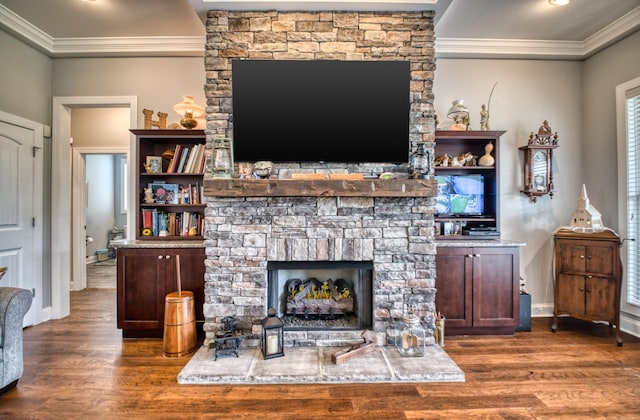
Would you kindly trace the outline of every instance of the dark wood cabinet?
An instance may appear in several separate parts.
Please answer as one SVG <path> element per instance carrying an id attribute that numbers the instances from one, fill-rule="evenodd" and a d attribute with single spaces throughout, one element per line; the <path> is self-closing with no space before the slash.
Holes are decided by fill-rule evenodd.
<path id="1" fill-rule="evenodd" d="M 438 246 L 436 258 L 436 308 L 446 319 L 445 333 L 449 335 L 470 334 L 513 334 L 519 318 L 519 248 L 515 246 L 461 247 Z"/>
<path id="2" fill-rule="evenodd" d="M 162 337 L 164 327 L 165 295 L 178 290 L 176 264 L 176 256 L 180 256 L 180 275 L 182 290 L 194 292 L 195 315 L 197 328 L 200 334 L 204 323 L 203 307 L 204 295 L 205 251 L 203 247 L 185 248 L 133 247 L 124 247 L 117 250 L 117 327 L 123 330 L 123 338 L 140 337 Z"/>
<path id="3" fill-rule="evenodd" d="M 560 229 L 554 236 L 554 262 L 555 266 L 554 291 L 554 314 L 552 328 L 554 333 L 557 329 L 559 315 L 567 315 L 579 319 L 591 321 L 605 321 L 616 327 L 616 338 L 618 345 L 622 345 L 619 330 L 620 296 L 622 269 L 619 251 L 620 239 L 616 234 L 608 230 L 592 233 L 573 232 L 567 229 Z"/>

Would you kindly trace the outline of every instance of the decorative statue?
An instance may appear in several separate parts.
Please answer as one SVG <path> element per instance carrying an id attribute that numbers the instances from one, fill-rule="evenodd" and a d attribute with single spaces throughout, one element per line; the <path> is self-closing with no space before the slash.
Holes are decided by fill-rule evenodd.
<path id="1" fill-rule="evenodd" d="M 480 129 L 484 131 L 490 130 L 489 129 L 489 111 L 486 105 L 483 104 L 481 107 L 480 118 Z"/>
<path id="2" fill-rule="evenodd" d="M 480 115 L 481 118 L 480 123 L 480 129 L 484 131 L 490 130 L 489 120 L 490 114 L 490 104 L 494 90 L 497 84 L 497 82 L 493 85 L 486 107 L 483 103 Z"/>

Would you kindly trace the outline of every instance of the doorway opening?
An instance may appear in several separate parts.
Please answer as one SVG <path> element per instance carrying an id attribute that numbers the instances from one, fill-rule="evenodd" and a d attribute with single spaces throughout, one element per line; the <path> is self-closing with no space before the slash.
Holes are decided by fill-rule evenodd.
<path id="1" fill-rule="evenodd" d="M 99 96 L 97 97 L 54 97 L 53 102 L 52 152 L 51 207 L 52 222 L 51 231 L 51 243 L 56 245 L 51 257 L 51 319 L 63 318 L 70 314 L 70 293 L 75 278 L 81 273 L 85 273 L 85 258 L 72 258 L 78 254 L 74 249 L 86 249 L 86 232 L 79 233 L 72 229 L 73 222 L 72 199 L 72 114 L 72 109 L 95 108 L 127 108 L 129 119 L 127 128 L 136 127 L 138 117 L 137 96 Z M 134 136 L 128 132 L 129 146 L 128 151 L 128 161 L 135 160 Z M 131 222 L 133 215 L 128 211 L 127 220 L 127 236 L 132 237 L 133 222 Z M 109 147 L 96 148 L 95 152 L 112 153 L 122 153 L 122 149 L 108 151 Z M 128 189 L 129 202 L 134 202 L 133 189 Z M 129 178 L 133 179 L 131 165 L 128 165 Z M 98 135 L 101 130 L 93 129 L 94 134 Z"/>

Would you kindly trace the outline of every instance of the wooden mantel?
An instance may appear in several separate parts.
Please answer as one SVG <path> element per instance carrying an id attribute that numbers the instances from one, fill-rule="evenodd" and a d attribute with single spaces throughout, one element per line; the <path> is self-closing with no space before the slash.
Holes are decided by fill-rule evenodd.
<path id="1" fill-rule="evenodd" d="M 323 179 L 314 180 L 304 179 L 252 179 L 248 180 L 236 179 L 222 179 L 204 178 L 204 195 L 208 197 L 341 197 L 431 197 L 436 196 L 437 184 L 436 180 L 418 179 L 390 179 L 337 180 Z"/>

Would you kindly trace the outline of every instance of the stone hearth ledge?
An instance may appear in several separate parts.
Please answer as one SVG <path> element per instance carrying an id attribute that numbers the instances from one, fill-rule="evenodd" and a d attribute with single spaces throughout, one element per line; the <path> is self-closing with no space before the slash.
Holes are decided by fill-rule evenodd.
<path id="1" fill-rule="evenodd" d="M 402 357 L 394 347 L 378 346 L 375 351 L 341 364 L 333 364 L 331 355 L 344 348 L 334 347 L 286 347 L 284 357 L 264 360 L 259 348 L 242 347 L 239 353 L 239 357 L 227 356 L 215 360 L 215 351 L 203 346 L 197 351 L 178 375 L 178 384 L 283 384 L 348 383 L 439 382 L 465 382 L 465 374 L 440 346 L 435 345 L 426 347 L 425 357 Z"/>

